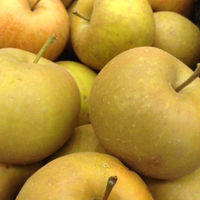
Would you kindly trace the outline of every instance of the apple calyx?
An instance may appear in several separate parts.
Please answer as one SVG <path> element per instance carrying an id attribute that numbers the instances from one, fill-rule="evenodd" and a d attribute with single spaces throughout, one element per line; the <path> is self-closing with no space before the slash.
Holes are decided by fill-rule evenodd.
<path id="1" fill-rule="evenodd" d="M 200 63 L 197 63 L 197 66 L 195 70 L 189 78 L 182 83 L 182 84 L 175 88 L 175 91 L 178 92 L 184 88 L 192 82 L 198 77 L 200 76 Z"/>
<path id="2" fill-rule="evenodd" d="M 73 14 L 89 22 L 90 22 L 90 19 L 87 18 L 83 16 L 79 13 L 78 12 L 76 9 L 73 9 L 72 12 Z"/>
<path id="3" fill-rule="evenodd" d="M 111 176 L 110 178 L 109 176 L 107 183 L 105 191 L 103 196 L 101 200 L 107 200 L 113 188 L 117 181 L 117 176 Z"/>
<path id="4" fill-rule="evenodd" d="M 38 1 L 34 2 L 34 3 L 30 8 L 32 12 L 34 10 L 36 6 L 41 0 L 36 0 Z"/>
<path id="5" fill-rule="evenodd" d="M 37 55 L 34 61 L 32 62 L 37 64 L 39 60 L 42 56 L 44 52 L 45 52 L 49 45 L 51 45 L 57 38 L 57 36 L 53 34 L 48 38 L 48 40 L 46 42 L 40 50 Z"/>

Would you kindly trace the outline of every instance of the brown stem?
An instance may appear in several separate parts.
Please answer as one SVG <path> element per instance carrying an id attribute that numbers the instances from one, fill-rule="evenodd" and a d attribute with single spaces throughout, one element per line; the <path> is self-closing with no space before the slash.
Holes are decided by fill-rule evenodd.
<path id="1" fill-rule="evenodd" d="M 101 200 L 107 200 L 113 188 L 117 181 L 117 176 L 113 176 L 109 177 L 109 178 L 107 182 L 107 185 L 103 196 Z"/>
<path id="2" fill-rule="evenodd" d="M 30 9 L 33 11 L 34 10 L 36 6 L 41 0 L 37 0 L 36 3 L 35 1 L 33 5 L 30 5 Z"/>
<path id="3" fill-rule="evenodd" d="M 89 22 L 90 22 L 90 19 L 87 18 L 83 16 L 79 13 L 78 12 L 76 9 L 73 9 L 72 12 L 73 14 Z"/>
<path id="4" fill-rule="evenodd" d="M 198 77 L 200 76 L 200 63 L 198 63 L 196 68 L 192 75 L 180 85 L 174 90 L 177 92 L 178 92 L 184 88 L 192 82 Z"/>
<path id="5" fill-rule="evenodd" d="M 45 52 L 49 45 L 53 43 L 57 38 L 57 36 L 53 34 L 48 38 L 48 39 L 44 45 L 40 50 L 35 59 L 33 62 L 34 63 L 38 63 L 39 60 L 42 56 L 44 52 Z"/>

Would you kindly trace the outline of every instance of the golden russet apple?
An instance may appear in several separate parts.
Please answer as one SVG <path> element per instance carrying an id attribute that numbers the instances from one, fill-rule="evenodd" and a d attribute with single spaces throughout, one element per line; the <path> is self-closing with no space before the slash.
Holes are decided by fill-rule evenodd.
<path id="1" fill-rule="evenodd" d="M 188 18 L 191 18 L 193 14 L 194 8 L 194 0 L 148 0 L 154 12 L 161 11 L 170 11 L 178 13 Z"/>
<path id="2" fill-rule="evenodd" d="M 154 15 L 156 26 L 155 40 L 154 41 L 153 46 L 161 49 L 171 54 L 183 62 L 188 66 L 193 69 L 197 68 L 196 67 L 196 63 L 200 61 L 200 32 L 198 28 L 195 24 L 185 17 L 181 15 L 174 12 L 166 11 L 161 11 L 159 12 L 155 12 Z"/>
<path id="3" fill-rule="evenodd" d="M 131 48 L 141 46 L 150 46 L 153 44 L 155 33 L 155 24 L 152 10 L 147 0 L 125 0 L 127 1 L 117 0 L 113 1 L 107 0 L 78 0 L 76 4 L 76 11 L 86 19 L 73 15 L 71 22 L 71 40 L 73 48 L 76 54 L 81 61 L 81 62 L 95 70 L 100 71 L 108 61 L 120 53 Z"/>
<path id="4" fill-rule="evenodd" d="M 199 191 L 200 183 L 200 168 L 198 168 L 198 169 L 191 173 L 178 179 L 172 180 L 158 180 L 147 177 L 142 177 L 142 178 L 147 185 L 151 192 L 154 199 L 155 200 L 183 200 L 199 200 L 200 198 L 200 189 Z"/>
<path id="5" fill-rule="evenodd" d="M 59 200 L 63 199 L 68 200 L 81 200 L 86 199 L 93 200 L 102 199 L 106 186 L 107 181 L 110 176 L 117 176 L 117 181 L 109 196 L 109 200 L 127 200 L 131 199 L 138 200 L 153 200 L 152 196 L 144 182 L 135 172 L 131 171 L 116 158 L 106 154 L 94 152 L 83 152 L 79 153 L 75 153 L 60 157 L 50 162 L 40 169 L 26 181 L 15 200 L 26 200 L 24 199 L 33 200 Z"/>
<path id="6" fill-rule="evenodd" d="M 95 80 L 90 94 L 89 107 L 89 112 L 92 126 L 97 137 L 102 145 L 108 153 L 118 158 L 129 167 L 133 170 L 146 176 L 159 179 L 172 179 L 179 178 L 191 172 L 200 167 L 200 147 L 199 143 L 200 139 L 200 79 L 198 78 L 186 87 L 178 92 L 174 90 L 193 74 L 192 70 L 178 59 L 163 50 L 153 47 L 138 47 L 126 51 L 120 54 L 113 59 L 100 71 Z"/>
<path id="7" fill-rule="evenodd" d="M 0 162 L 0 199 L 3 200 L 14 200 L 16 196 L 28 178 L 32 175 L 45 164 L 44 163 L 43 161 L 39 161 L 39 162 L 27 165 L 11 165 L 3 163 Z"/>
<path id="8" fill-rule="evenodd" d="M 68 154 L 82 152 L 95 152 L 106 153 L 105 149 L 102 146 L 96 136 L 94 132 L 93 128 L 91 124 L 84 124 L 86 125 L 82 125 L 75 128 L 71 136 L 68 140 L 61 148 L 51 155 L 44 161 L 49 162 L 57 158 Z"/>
<path id="9" fill-rule="evenodd" d="M 53 62 L 41 57 L 38 63 L 33 63 L 33 62 L 37 55 L 20 49 L 12 48 L 2 48 L 0 51 L 0 108 L 0 161 L 9 164 L 30 164 L 42 160 L 60 148 L 69 138 L 72 132 L 76 126 L 80 110 L 80 93 L 77 85 L 73 77 L 65 69 Z"/>
<path id="10" fill-rule="evenodd" d="M 81 100 L 81 105 L 80 112 L 78 120 L 77 125 L 78 126 L 91 123 L 90 122 L 89 113 L 89 98 L 91 89 L 94 81 L 97 75 L 97 73 L 90 68 L 79 62 L 62 60 L 57 62 L 56 63 L 68 71 L 72 76 L 76 82 L 78 86 L 80 92 Z"/>

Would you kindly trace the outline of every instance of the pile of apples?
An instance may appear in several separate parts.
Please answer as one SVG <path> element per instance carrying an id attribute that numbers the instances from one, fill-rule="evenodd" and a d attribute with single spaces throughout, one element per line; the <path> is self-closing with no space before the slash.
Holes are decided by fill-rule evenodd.
<path id="1" fill-rule="evenodd" d="M 42 200 L 79 199 L 102 200 L 125 200 L 129 199 L 138 200 L 200 200 L 199 184 L 200 174 L 200 78 L 200 30 L 194 22 L 195 5 L 193 0 L 58 0 L 7 0 L 1 2 L 0 15 L 0 120 L 0 200 Z"/>

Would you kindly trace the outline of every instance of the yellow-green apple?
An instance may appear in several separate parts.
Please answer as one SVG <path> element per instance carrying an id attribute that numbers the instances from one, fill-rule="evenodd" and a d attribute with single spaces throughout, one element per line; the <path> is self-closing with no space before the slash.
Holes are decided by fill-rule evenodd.
<path id="1" fill-rule="evenodd" d="M 153 45 L 155 47 L 157 47 L 166 51 L 176 57 L 190 67 L 190 68 L 195 69 L 197 62 L 200 61 L 200 32 L 198 28 L 195 24 L 185 17 L 177 13 L 169 11 L 162 11 L 158 12 L 155 12 L 154 15 L 156 26 L 156 30 L 155 39 Z"/>
<path id="2" fill-rule="evenodd" d="M 77 125 L 81 125 L 88 124 L 90 123 L 89 112 L 89 108 L 88 110 L 89 104 L 89 97 L 92 86 L 93 83 L 97 75 L 97 73 L 92 70 L 92 69 L 81 63 L 74 61 L 58 61 L 56 63 L 65 69 L 72 75 L 76 82 L 78 86 L 80 92 L 81 98 L 81 105 L 79 117 Z"/>
<path id="3" fill-rule="evenodd" d="M 39 161 L 39 162 L 28 165 L 11 165 L 3 163 L 0 162 L 0 178 L 1 176 L 0 183 L 0 199 L 3 200 L 14 200 L 21 188 L 28 178 L 44 165 L 44 163 L 43 161 Z"/>
<path id="4" fill-rule="evenodd" d="M 80 93 L 77 85 L 73 77 L 65 69 L 53 62 L 44 58 L 40 58 L 39 63 L 34 62 L 36 55 L 27 51 L 15 48 L 1 48 L 0 53 L 0 120 L 0 161 L 5 163 L 14 164 L 27 164 L 36 162 L 43 159 L 58 150 L 67 140 L 76 126 L 80 110 Z"/>
<path id="5" fill-rule="evenodd" d="M 159 11 L 170 11 L 178 13 L 188 18 L 191 18 L 193 14 L 194 8 L 194 0 L 148 0 L 154 12 Z"/>
<path id="6" fill-rule="evenodd" d="M 76 127 L 74 130 L 71 137 L 69 139 L 62 147 L 53 154 L 51 155 L 44 161 L 49 162 L 57 158 L 68 154 L 82 152 L 97 152 L 106 153 L 105 149 L 102 146 L 96 136 L 94 132 L 93 128 L 91 124 L 87 124 Z"/>
<path id="7" fill-rule="evenodd" d="M 30 177 L 23 186 L 15 200 L 19 200 L 30 199 L 28 200 L 43 199 L 49 200 L 52 199 L 68 199 L 72 200 L 83 199 L 88 199 L 92 200 L 99 199 L 108 199 L 103 197 L 108 178 L 113 176 L 117 178 L 117 181 L 110 194 L 109 200 L 125 200 L 129 199 L 140 200 L 153 200 L 152 196 L 143 180 L 135 172 L 130 170 L 116 158 L 107 154 L 94 152 L 83 152 L 79 153 L 74 153 L 60 157 L 46 164 Z"/>
<path id="8" fill-rule="evenodd" d="M 102 145 L 108 153 L 118 158 L 131 169 L 143 175 L 158 179 L 173 179 L 181 177 L 191 172 L 200 166 L 200 147 L 199 143 L 200 137 L 200 79 L 198 78 L 191 83 L 180 90 L 180 86 L 193 72 L 189 67 L 170 54 L 158 48 L 152 47 L 139 47 L 125 51 L 114 58 L 100 71 L 95 80 L 90 94 L 89 105 L 89 112 L 92 126 L 97 137 Z"/>
<path id="9" fill-rule="evenodd" d="M 150 46 L 153 44 L 155 33 L 155 24 L 152 10 L 147 0 L 125 0 L 127 1 L 119 0 L 112 1 L 108 0 L 79 0 L 76 4 L 76 10 L 74 10 L 75 15 L 72 17 L 71 26 L 71 40 L 74 51 L 82 63 L 96 70 L 101 70 L 107 62 L 120 53 L 128 49 L 140 46 Z M 82 17 L 87 19 L 80 18 Z"/>
<path id="10" fill-rule="evenodd" d="M 17 0 L 13 1 L 11 0 L 1 1 L 0 16 L 1 19 L 0 24 L 1 33 L 0 42 L 0 48 L 8 48 L 6 47 L 18 48 L 34 53 L 38 53 L 38 52 L 44 43 L 49 37 L 52 34 L 56 34 L 59 38 L 56 43 L 52 44 L 48 49 L 43 55 L 46 58 L 50 60 L 55 60 L 61 53 L 65 47 L 69 38 L 69 19 L 68 14 L 64 6 L 60 0 L 41 0 L 37 1 L 31 0 Z M 36 5 L 34 4 L 36 1 Z"/>
<path id="11" fill-rule="evenodd" d="M 198 168 L 198 169 L 191 173 L 178 179 L 172 180 L 160 180 L 154 179 L 147 177 L 142 177 L 142 178 L 147 185 L 154 199 L 155 200 L 171 200 L 169 199 L 175 200 L 182 199 L 195 200 L 199 200 L 200 198 L 200 192 L 199 188 L 200 182 L 200 168 Z"/>

